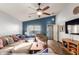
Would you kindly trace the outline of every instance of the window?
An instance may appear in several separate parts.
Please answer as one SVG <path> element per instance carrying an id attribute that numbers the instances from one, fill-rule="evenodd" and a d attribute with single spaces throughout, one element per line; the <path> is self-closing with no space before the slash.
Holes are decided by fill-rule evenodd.
<path id="1" fill-rule="evenodd" d="M 27 31 L 29 34 L 30 35 L 34 35 L 38 33 L 41 33 L 41 26 L 39 25 L 28 25 L 27 27 Z"/>

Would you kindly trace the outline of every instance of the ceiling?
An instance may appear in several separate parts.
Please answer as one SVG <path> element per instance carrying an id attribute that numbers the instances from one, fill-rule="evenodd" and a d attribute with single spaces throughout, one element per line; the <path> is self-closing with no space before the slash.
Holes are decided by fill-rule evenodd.
<path id="1" fill-rule="evenodd" d="M 19 20 L 24 21 L 33 20 L 34 19 L 38 19 L 38 18 L 37 14 L 31 14 L 37 11 L 36 10 L 38 7 L 37 3 L 0 3 L 0 11 L 2 11 L 14 17 Z M 45 11 L 51 14 L 51 16 L 54 15 L 58 14 L 63 8 L 65 4 L 63 3 L 42 3 L 41 6 L 41 8 L 44 8 L 45 6 L 49 6 L 51 7 L 47 10 Z M 47 17 L 47 15 L 42 15 L 41 18 L 43 17 Z M 54 13 L 54 14 L 53 15 L 53 13 Z"/>

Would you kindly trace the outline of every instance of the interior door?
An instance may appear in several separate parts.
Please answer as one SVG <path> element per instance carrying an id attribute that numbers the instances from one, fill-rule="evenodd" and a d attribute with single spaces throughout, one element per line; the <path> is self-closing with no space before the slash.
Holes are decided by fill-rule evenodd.
<path id="1" fill-rule="evenodd" d="M 47 26 L 47 35 L 49 40 L 53 39 L 53 23 L 51 26 L 51 24 Z"/>
<path id="2" fill-rule="evenodd" d="M 47 33 L 48 39 L 52 39 L 58 41 L 59 41 L 59 31 L 58 27 L 59 29 L 58 25 L 50 24 L 52 25 L 48 25 L 47 28 Z"/>

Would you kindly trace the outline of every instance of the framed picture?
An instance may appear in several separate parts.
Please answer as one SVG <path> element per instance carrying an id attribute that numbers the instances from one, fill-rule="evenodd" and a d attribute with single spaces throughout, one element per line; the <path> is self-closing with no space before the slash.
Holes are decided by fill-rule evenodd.
<path id="1" fill-rule="evenodd" d="M 64 25 L 60 25 L 59 28 L 60 32 L 64 32 L 65 30 L 65 26 Z"/>

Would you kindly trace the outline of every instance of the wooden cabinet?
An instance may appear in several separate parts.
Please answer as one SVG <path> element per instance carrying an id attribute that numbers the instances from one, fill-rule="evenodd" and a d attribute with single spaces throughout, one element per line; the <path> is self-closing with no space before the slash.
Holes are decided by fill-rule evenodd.
<path id="1" fill-rule="evenodd" d="M 66 38 L 62 40 L 62 46 L 64 49 L 65 50 L 69 53 L 74 55 L 78 55 L 79 53 L 79 41 L 75 40 L 72 40 L 68 38 Z"/>

